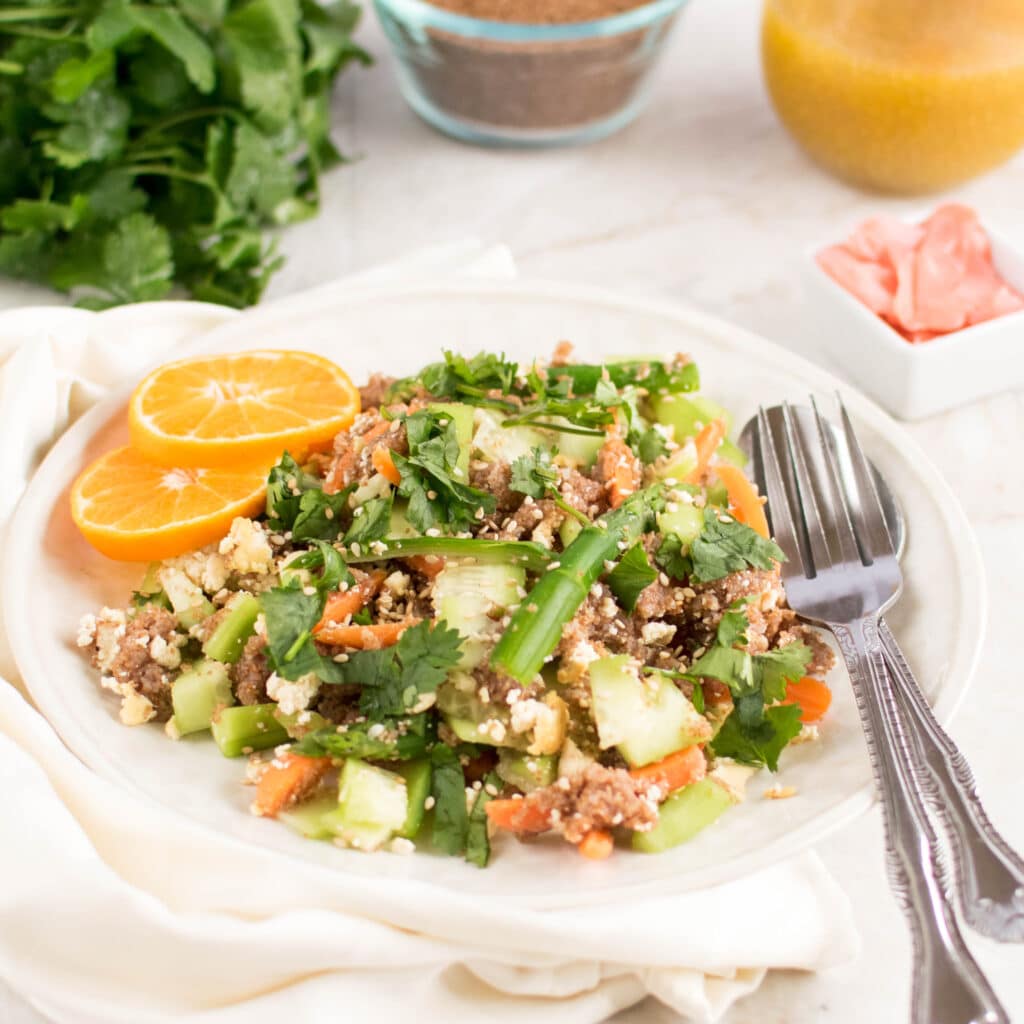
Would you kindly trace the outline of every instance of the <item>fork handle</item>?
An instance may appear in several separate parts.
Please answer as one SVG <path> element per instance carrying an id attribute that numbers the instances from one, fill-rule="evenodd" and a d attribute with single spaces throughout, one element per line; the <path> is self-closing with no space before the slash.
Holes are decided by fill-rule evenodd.
<path id="1" fill-rule="evenodd" d="M 846 660 L 884 813 L 887 859 L 891 886 L 909 921 L 914 946 L 911 1024 L 1009 1024 L 1009 1018 L 964 943 L 947 892 L 946 875 L 937 838 L 908 766 L 913 753 L 886 669 L 877 619 L 871 618 L 829 625 Z"/>
<path id="2" fill-rule="evenodd" d="M 894 682 L 895 694 L 919 756 L 917 780 L 951 845 L 952 864 L 964 919 L 975 930 L 999 941 L 1024 943 L 1024 861 L 997 832 L 984 811 L 970 766 L 958 747 L 937 721 L 896 640 L 883 619 L 878 622 L 886 665 Z"/>

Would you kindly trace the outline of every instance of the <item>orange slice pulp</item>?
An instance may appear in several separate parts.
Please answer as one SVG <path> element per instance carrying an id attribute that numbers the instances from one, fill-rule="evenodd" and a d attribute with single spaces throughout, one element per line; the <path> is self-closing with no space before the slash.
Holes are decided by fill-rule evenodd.
<path id="1" fill-rule="evenodd" d="M 297 459 L 351 424 L 360 409 L 360 395 L 346 373 L 328 359 L 306 352 L 265 350 L 193 358 L 167 364 L 156 369 L 138 385 L 128 405 L 132 444 L 150 460 L 169 466 L 225 466 L 264 461 L 269 465 L 288 449 Z"/>
<path id="2" fill-rule="evenodd" d="M 231 468 L 173 468 L 153 463 L 131 447 L 123 447 L 107 453 L 88 467 L 76 480 L 71 491 L 71 516 L 88 541 L 102 553 L 116 560 L 141 561 L 168 558 L 200 548 L 226 535 L 235 516 L 253 516 L 263 511 L 269 462 Z"/>

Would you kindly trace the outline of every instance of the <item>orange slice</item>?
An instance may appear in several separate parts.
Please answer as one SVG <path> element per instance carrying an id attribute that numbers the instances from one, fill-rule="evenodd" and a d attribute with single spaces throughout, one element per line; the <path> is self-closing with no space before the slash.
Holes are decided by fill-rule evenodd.
<path id="1" fill-rule="evenodd" d="M 144 561 L 168 558 L 200 548 L 226 535 L 235 516 L 252 516 L 264 511 L 267 464 L 235 468 L 171 468 L 153 463 L 132 448 L 126 447 L 111 451 L 90 465 L 76 480 L 71 491 L 71 510 L 73 519 L 91 545 L 110 558 L 128 561 Z"/>
<path id="2" fill-rule="evenodd" d="M 360 395 L 345 372 L 328 360 L 310 353 L 291 351 L 248 351 L 234 354 L 198 357 L 166 364 L 148 375 L 133 392 L 129 407 L 131 438 L 136 448 L 151 459 L 169 466 L 221 466 L 277 459 L 287 448 L 297 458 L 351 424 L 360 409 Z"/>

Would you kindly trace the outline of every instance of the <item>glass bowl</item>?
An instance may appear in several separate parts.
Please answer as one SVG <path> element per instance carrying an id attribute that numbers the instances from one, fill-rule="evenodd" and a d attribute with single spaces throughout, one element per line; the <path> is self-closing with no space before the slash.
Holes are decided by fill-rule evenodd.
<path id="1" fill-rule="evenodd" d="M 396 56 L 400 89 L 411 108 L 435 128 L 464 141 L 492 145 L 538 146 L 587 142 L 607 136 L 632 121 L 643 105 L 651 72 L 685 0 L 657 0 L 621 14 L 588 22 L 540 25 L 484 20 L 460 15 L 419 0 L 374 0 L 376 11 Z"/>

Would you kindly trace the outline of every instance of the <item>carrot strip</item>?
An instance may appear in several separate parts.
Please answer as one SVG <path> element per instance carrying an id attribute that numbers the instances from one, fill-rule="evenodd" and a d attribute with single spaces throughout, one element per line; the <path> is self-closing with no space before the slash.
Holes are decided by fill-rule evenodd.
<path id="1" fill-rule="evenodd" d="M 314 758 L 287 753 L 270 764 L 259 780 L 253 807 L 253 812 L 261 816 L 274 817 L 288 806 L 298 802 L 311 793 L 331 767 L 331 761 L 328 757 Z"/>
<path id="2" fill-rule="evenodd" d="M 732 513 L 736 519 L 750 527 L 765 538 L 769 538 L 769 528 L 763 500 L 758 494 L 753 484 L 739 468 L 725 463 L 716 466 L 715 471 L 719 478 L 725 486 L 728 494 Z"/>
<path id="3" fill-rule="evenodd" d="M 374 449 L 371 455 L 371 461 L 375 470 L 387 479 L 389 483 L 398 486 L 401 482 L 401 476 L 392 458 L 391 449 L 384 447 L 379 447 Z"/>
<path id="4" fill-rule="evenodd" d="M 405 630 L 418 623 L 420 619 L 411 619 L 400 622 L 391 622 L 366 625 L 330 626 L 320 629 L 316 636 L 318 641 L 333 646 L 342 646 L 356 649 L 373 650 L 391 646 L 398 642 Z"/>
<path id="5" fill-rule="evenodd" d="M 322 617 L 312 632 L 318 636 L 333 623 L 341 623 L 350 616 L 361 610 L 380 590 L 386 575 L 382 569 L 366 574 L 347 590 L 334 592 L 328 596 Z"/>
<path id="6" fill-rule="evenodd" d="M 614 427 L 608 430 L 608 437 L 598 454 L 598 465 L 601 478 L 606 482 L 611 508 L 618 508 L 627 498 L 638 490 L 642 479 L 642 472 L 638 459 Z"/>
<path id="7" fill-rule="evenodd" d="M 694 440 L 697 457 L 697 463 L 686 482 L 691 483 L 698 483 L 704 475 L 712 457 L 726 436 L 727 431 L 725 421 L 716 418 L 702 428 Z"/>
<path id="8" fill-rule="evenodd" d="M 602 829 L 595 829 L 586 834 L 578 846 L 579 853 L 588 859 L 595 860 L 607 859 L 612 853 L 614 848 L 614 839 L 611 833 Z"/>
<path id="9" fill-rule="evenodd" d="M 810 723 L 820 720 L 828 710 L 831 704 L 832 696 L 830 688 L 823 681 L 807 676 L 797 681 L 792 681 L 787 684 L 786 698 L 782 703 L 799 705 L 801 712 L 801 722 Z"/>
<path id="10" fill-rule="evenodd" d="M 520 833 L 533 832 L 537 833 L 546 831 L 552 826 L 549 817 L 535 806 L 521 799 L 491 799 L 484 807 L 490 822 L 500 828 Z"/>
<path id="11" fill-rule="evenodd" d="M 424 575 L 429 579 L 435 578 L 445 568 L 445 558 L 435 555 L 415 555 L 408 556 L 403 559 L 408 566 Z"/>
<path id="12" fill-rule="evenodd" d="M 701 746 L 695 745 L 669 755 L 660 761 L 638 768 L 632 769 L 629 774 L 634 779 L 648 782 L 659 787 L 665 796 L 703 778 L 706 773 L 706 758 Z"/>

